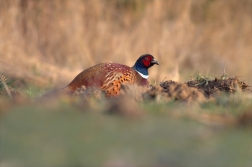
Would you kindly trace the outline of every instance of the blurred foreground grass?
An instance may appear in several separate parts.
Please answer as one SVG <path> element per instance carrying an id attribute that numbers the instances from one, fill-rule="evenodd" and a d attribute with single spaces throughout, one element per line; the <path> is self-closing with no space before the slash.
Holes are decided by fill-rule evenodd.
<path id="1" fill-rule="evenodd" d="M 239 122 L 240 115 L 247 112 L 251 113 L 252 103 L 251 98 L 236 94 L 231 96 L 223 96 L 213 100 L 201 103 L 189 104 L 178 102 L 160 102 L 148 101 L 137 104 L 136 110 L 141 113 L 141 117 L 128 117 L 106 114 L 110 101 L 104 100 L 105 101 L 93 100 L 93 105 L 87 105 L 78 100 L 74 101 L 70 101 L 67 99 L 55 99 L 45 104 L 29 103 L 14 105 L 1 114 L 0 127 L 0 166 L 61 166 L 171 166 L 217 166 L 250 167 L 252 163 L 252 125 L 245 126 Z M 125 101 L 128 106 L 132 104 L 129 102 Z M 6 102 L 11 102 L 5 98 Z M 221 120 L 215 118 L 221 118 Z"/>

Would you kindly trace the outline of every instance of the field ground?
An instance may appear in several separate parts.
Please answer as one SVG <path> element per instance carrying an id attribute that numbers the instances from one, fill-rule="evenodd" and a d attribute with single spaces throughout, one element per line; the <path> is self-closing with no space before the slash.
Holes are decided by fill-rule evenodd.
<path id="1" fill-rule="evenodd" d="M 179 93 L 173 92 L 167 86 L 170 82 L 164 82 L 163 87 L 164 93 L 155 90 L 162 86 L 156 85 L 145 94 L 143 99 L 139 99 L 135 93 L 130 92 L 122 97 L 107 99 L 102 94 L 96 97 L 92 95 L 66 96 L 54 97 L 42 100 L 38 99 L 34 100 L 33 96 L 38 95 L 38 90 L 26 92 L 26 94 L 20 95 L 13 93 L 13 101 L 5 93 L 0 98 L 1 113 L 0 140 L 1 167 L 8 166 L 186 166 L 218 166 L 250 167 L 252 163 L 252 105 L 251 92 L 236 91 L 236 93 L 223 93 L 208 99 L 195 98 L 185 99 Z M 186 97 L 190 96 L 190 91 L 182 87 L 179 92 L 187 92 Z M 170 92 L 173 96 L 167 97 Z"/>
<path id="2" fill-rule="evenodd" d="M 0 0 L 0 72 L 1 76 L 0 87 L 0 167 L 32 166 L 36 167 L 89 166 L 103 166 L 107 167 L 128 166 L 186 167 L 199 166 L 220 167 L 224 166 L 235 167 L 252 167 L 252 97 L 251 93 L 252 49 L 252 0 L 239 1 L 189 0 L 182 1 L 170 0 L 91 0 L 59 0 Z M 124 86 L 123 97 L 108 99 L 104 98 L 103 93 L 97 90 L 88 90 L 78 96 L 64 96 L 45 98 L 37 98 L 49 90 L 64 87 L 82 70 L 101 62 L 115 62 L 131 66 L 139 56 L 145 53 L 151 53 L 161 64 L 151 68 L 149 80 L 152 86 L 147 90 L 132 86 Z"/>
<path id="3" fill-rule="evenodd" d="M 175 119 L 169 115 L 169 110 L 176 106 L 178 112 L 183 112 L 185 108 L 177 104 L 164 104 L 162 107 L 166 108 L 166 113 L 161 113 L 165 110 L 155 109 L 155 113 L 148 114 L 143 118 L 134 120 L 87 112 L 83 113 L 70 106 L 64 106 L 54 109 L 50 109 L 26 106 L 13 109 L 1 120 L 1 166 L 186 166 L 217 166 L 250 167 L 252 162 L 251 157 L 252 153 L 251 144 L 251 128 L 235 126 L 224 126 L 218 123 L 213 125 L 203 124 L 198 121 L 188 119 L 187 117 Z M 195 112 L 201 110 L 189 109 Z"/>

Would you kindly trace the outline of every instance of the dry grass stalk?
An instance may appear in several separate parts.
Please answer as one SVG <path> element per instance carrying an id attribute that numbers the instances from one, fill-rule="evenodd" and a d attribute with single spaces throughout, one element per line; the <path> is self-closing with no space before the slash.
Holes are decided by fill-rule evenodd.
<path id="1" fill-rule="evenodd" d="M 250 71 L 252 70 L 251 63 L 252 22 L 251 15 L 251 1 L 211 1 L 207 0 L 167 1 L 154 0 L 146 1 L 114 1 L 95 0 L 89 1 L 73 1 L 63 0 L 59 1 L 41 0 L 0 0 L 0 7 L 0 39 L 0 70 L 15 77 L 23 78 L 41 86 L 56 85 L 61 86 L 68 82 L 80 71 L 100 62 L 114 62 L 132 65 L 137 57 L 144 53 L 151 53 L 160 61 L 161 65 L 150 72 L 150 79 L 159 81 L 166 77 L 170 80 L 175 80 L 177 75 L 172 78 L 171 73 L 172 69 L 176 69 L 176 64 L 179 65 L 180 76 L 185 77 L 191 72 L 200 71 L 205 73 L 209 70 L 215 76 L 223 67 L 223 63 L 227 60 L 228 67 L 225 72 L 237 75 L 243 75 L 245 80 L 251 83 Z"/>
<path id="2" fill-rule="evenodd" d="M 0 80 L 7 94 L 10 98 L 12 100 L 13 99 L 11 91 L 9 87 L 6 82 L 6 77 L 2 74 L 1 73 Z"/>

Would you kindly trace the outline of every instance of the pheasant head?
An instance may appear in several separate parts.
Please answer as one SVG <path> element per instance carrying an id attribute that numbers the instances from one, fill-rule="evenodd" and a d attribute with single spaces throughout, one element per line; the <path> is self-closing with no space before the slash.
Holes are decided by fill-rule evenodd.
<path id="1" fill-rule="evenodd" d="M 154 65 L 154 64 L 159 65 L 159 62 L 155 60 L 153 56 L 149 54 L 145 54 L 141 56 L 137 59 L 137 60 L 132 68 L 141 76 L 146 79 L 150 76 L 148 74 L 148 69 Z"/>

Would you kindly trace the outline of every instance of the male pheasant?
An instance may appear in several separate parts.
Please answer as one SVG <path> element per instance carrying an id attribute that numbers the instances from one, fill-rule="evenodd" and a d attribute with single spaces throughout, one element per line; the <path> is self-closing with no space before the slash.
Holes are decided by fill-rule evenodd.
<path id="1" fill-rule="evenodd" d="M 73 80 L 64 90 L 69 93 L 73 93 L 79 89 L 83 86 L 87 88 L 90 87 L 97 87 L 105 91 L 107 97 L 116 96 L 120 94 L 120 89 L 122 84 L 136 84 L 140 86 L 146 86 L 149 84 L 147 80 L 148 76 L 148 69 L 155 64 L 159 65 L 158 61 L 156 61 L 152 55 L 148 54 L 144 54 L 138 58 L 133 67 L 130 67 L 125 65 L 114 63 L 101 63 L 91 67 L 83 71 L 76 76 Z"/>

